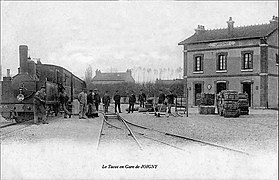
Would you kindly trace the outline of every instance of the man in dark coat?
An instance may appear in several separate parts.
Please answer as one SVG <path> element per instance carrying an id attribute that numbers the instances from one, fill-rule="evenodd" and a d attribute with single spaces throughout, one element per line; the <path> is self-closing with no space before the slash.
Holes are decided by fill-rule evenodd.
<path id="1" fill-rule="evenodd" d="M 106 91 L 102 99 L 102 100 L 104 107 L 104 112 L 107 113 L 108 113 L 108 108 L 110 104 L 110 97 L 108 93 L 108 91 Z"/>
<path id="2" fill-rule="evenodd" d="M 128 112 L 129 114 L 131 110 L 132 114 L 134 110 L 134 105 L 136 101 L 136 97 L 135 96 L 134 91 L 131 91 L 131 93 L 129 97 L 129 107 Z"/>
<path id="3" fill-rule="evenodd" d="M 68 118 L 67 117 L 68 114 L 70 119 L 71 115 L 71 114 L 68 110 L 68 102 L 69 98 L 65 90 L 65 88 L 62 88 L 60 93 L 59 98 L 61 104 L 64 112 L 64 118 Z"/>
<path id="4" fill-rule="evenodd" d="M 88 109 L 87 116 L 88 118 L 92 118 L 93 116 L 93 108 L 94 104 L 92 103 L 94 103 L 93 99 L 94 97 L 93 90 L 90 90 L 88 96 L 87 94 L 87 99 Z"/>
<path id="5" fill-rule="evenodd" d="M 158 108 L 157 110 L 156 106 L 154 112 L 155 110 L 155 116 L 158 116 L 159 118 L 160 114 L 160 112 L 165 102 L 165 98 L 166 98 L 164 93 L 163 92 L 161 88 L 159 91 L 158 107 Z M 158 111 L 159 113 L 157 113 Z"/>
<path id="6" fill-rule="evenodd" d="M 171 89 L 170 91 L 166 98 L 167 98 L 167 103 L 168 111 L 166 112 L 171 113 L 171 107 L 173 107 L 175 103 L 174 102 L 174 101 L 177 96 L 174 94 L 173 95 L 173 91 Z"/>
<path id="7" fill-rule="evenodd" d="M 94 101 L 96 108 L 97 112 L 99 109 L 99 105 L 101 101 L 101 98 L 99 94 L 98 93 L 98 89 L 95 89 L 94 92 Z"/>
<path id="8" fill-rule="evenodd" d="M 116 93 L 113 98 L 115 102 L 115 113 L 117 113 L 117 106 L 118 108 L 118 112 L 121 113 L 120 101 L 121 97 L 119 94 L 119 92 L 120 91 L 116 90 Z"/>
<path id="9" fill-rule="evenodd" d="M 38 121 L 39 115 L 42 119 L 43 124 L 49 124 L 46 121 L 46 90 L 45 86 L 42 86 L 40 90 L 35 93 L 34 100 L 33 99 L 34 107 L 34 124 L 37 124 L 38 126 Z"/>
<path id="10" fill-rule="evenodd" d="M 164 104 L 165 99 L 165 95 L 161 89 L 159 91 L 159 97 L 158 104 Z"/>
<path id="11" fill-rule="evenodd" d="M 144 92 L 143 93 L 143 89 L 141 89 L 140 92 L 139 97 L 140 107 L 144 107 L 143 108 L 145 107 L 146 96 Z"/>

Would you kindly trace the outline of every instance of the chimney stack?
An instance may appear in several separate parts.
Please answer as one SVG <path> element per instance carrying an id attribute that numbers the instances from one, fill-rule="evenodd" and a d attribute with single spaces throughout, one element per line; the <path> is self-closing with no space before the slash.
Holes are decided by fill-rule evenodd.
<path id="1" fill-rule="evenodd" d="M 203 32 L 205 31 L 205 27 L 202 25 L 198 25 L 197 29 L 195 29 L 196 34 L 199 35 Z"/>
<path id="2" fill-rule="evenodd" d="M 28 57 L 28 46 L 26 45 L 20 45 L 19 47 L 19 51 L 20 67 L 20 71 L 21 73 L 25 73 L 28 72 L 28 63 L 27 65 Z"/>
<path id="3" fill-rule="evenodd" d="M 96 72 L 95 70 L 96 75 L 101 74 L 101 71 L 97 69 Z"/>
<path id="4" fill-rule="evenodd" d="M 127 69 L 126 73 L 130 75 L 132 75 L 132 73 L 131 69 Z"/>
<path id="5" fill-rule="evenodd" d="M 232 17 L 229 17 L 229 21 L 227 21 L 228 27 L 228 31 L 229 35 L 233 35 L 234 21 L 233 22 Z"/>

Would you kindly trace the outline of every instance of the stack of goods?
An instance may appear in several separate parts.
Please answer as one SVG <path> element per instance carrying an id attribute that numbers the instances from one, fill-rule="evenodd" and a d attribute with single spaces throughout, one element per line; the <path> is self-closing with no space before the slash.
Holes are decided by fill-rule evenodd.
<path id="1" fill-rule="evenodd" d="M 215 108 L 214 104 L 215 98 L 215 94 L 203 93 L 201 93 L 200 102 L 199 109 L 199 113 L 202 114 L 215 114 Z"/>

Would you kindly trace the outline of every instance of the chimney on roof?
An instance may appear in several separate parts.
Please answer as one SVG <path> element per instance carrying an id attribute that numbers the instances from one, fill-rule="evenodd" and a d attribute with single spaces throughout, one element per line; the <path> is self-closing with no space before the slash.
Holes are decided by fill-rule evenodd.
<path id="1" fill-rule="evenodd" d="M 126 73 L 130 75 L 132 75 L 132 73 L 131 69 L 127 69 Z"/>
<path id="2" fill-rule="evenodd" d="M 278 17 L 277 16 L 273 16 L 272 20 L 270 20 L 270 24 L 273 25 L 278 26 Z"/>
<path id="3" fill-rule="evenodd" d="M 229 21 L 227 21 L 228 27 L 228 31 L 229 35 L 232 35 L 233 34 L 233 30 L 234 22 L 232 19 L 232 17 L 229 17 Z"/>
<path id="4" fill-rule="evenodd" d="M 198 25 L 198 26 L 195 30 L 196 34 L 199 35 L 205 31 L 205 27 L 202 25 Z"/>
<path id="5" fill-rule="evenodd" d="M 96 72 L 95 70 L 96 75 L 101 74 L 101 71 L 97 69 Z"/>

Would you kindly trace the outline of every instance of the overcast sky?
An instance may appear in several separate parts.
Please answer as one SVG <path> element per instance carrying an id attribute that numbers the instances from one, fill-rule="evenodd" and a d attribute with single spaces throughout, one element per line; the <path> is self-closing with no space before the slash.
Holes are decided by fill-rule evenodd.
<path id="1" fill-rule="evenodd" d="M 206 29 L 225 28 L 227 27 L 226 21 L 232 16 L 236 26 L 251 25 L 256 24 L 269 23 L 273 15 L 278 16 L 278 1 L 232 2 L 171 2 L 167 1 L 155 2 L 91 2 L 87 1 L 81 2 L 30 2 L 1 2 L 1 43 L 2 73 L 6 75 L 6 69 L 10 68 L 14 76 L 19 66 L 18 50 L 18 46 L 22 44 L 28 45 L 31 58 L 41 58 L 42 63 L 54 64 L 64 67 L 83 79 L 85 70 L 88 65 L 92 66 L 93 70 L 98 69 L 104 72 L 108 72 L 113 69 L 120 71 L 124 71 L 128 68 L 136 69 L 140 67 L 151 68 L 174 68 L 182 67 L 182 47 L 177 45 L 179 42 L 194 34 L 194 30 L 199 24 L 204 25 Z"/>

